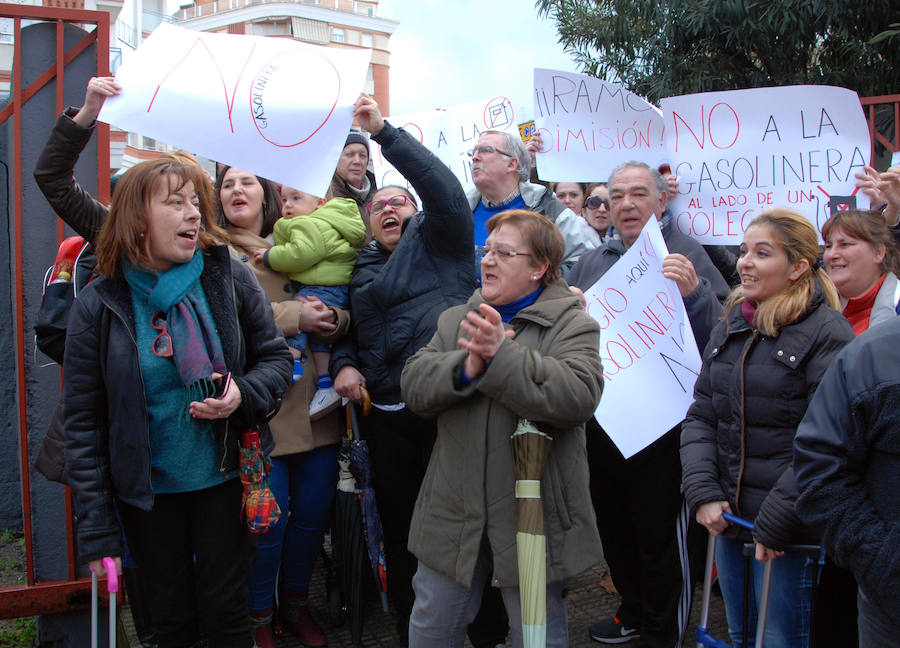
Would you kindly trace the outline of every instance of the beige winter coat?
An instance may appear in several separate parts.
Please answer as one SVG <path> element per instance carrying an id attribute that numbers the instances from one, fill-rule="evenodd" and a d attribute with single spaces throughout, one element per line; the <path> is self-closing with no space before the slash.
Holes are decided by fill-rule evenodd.
<path id="1" fill-rule="evenodd" d="M 284 396 L 279 413 L 268 423 L 276 445 L 271 456 L 279 456 L 312 450 L 321 446 L 339 443 L 345 428 L 341 409 L 312 423 L 309 419 L 309 404 L 316 390 L 315 369 L 309 353 L 303 365 L 303 378 L 290 386 Z M 303 302 L 293 301 L 294 290 L 288 277 L 254 261 L 253 252 L 260 248 L 270 249 L 272 243 L 244 229 L 228 226 L 233 256 L 243 261 L 254 273 L 260 285 L 269 298 L 274 312 L 276 324 L 286 337 L 298 334 Z M 344 334 L 349 326 L 349 316 L 346 310 L 334 309 L 338 316 L 338 325 L 336 331 L 326 338 L 319 338 L 328 343 L 332 343 Z"/>
<path id="2" fill-rule="evenodd" d="M 466 354 L 456 341 L 466 335 L 459 326 L 466 313 L 484 302 L 479 289 L 466 304 L 448 309 L 440 317 L 437 331 L 431 342 L 407 361 L 401 380 L 403 398 L 409 408 L 420 415 L 438 415 L 438 436 L 416 504 L 409 536 L 409 549 L 421 562 L 469 587 L 485 531 L 493 558 L 493 585 L 500 587 L 517 586 L 515 475 L 509 439 L 521 416 L 537 423 L 554 438 L 541 485 L 547 541 L 548 583 L 570 578 L 601 561 L 601 546 L 589 492 L 584 423 L 596 410 L 602 391 L 602 367 L 598 353 L 600 336 L 598 324 L 585 314 L 563 280 L 544 289 L 536 302 L 518 313 L 508 325 L 517 332 L 514 340 L 506 340 L 483 375 L 461 387 L 458 376 Z"/>

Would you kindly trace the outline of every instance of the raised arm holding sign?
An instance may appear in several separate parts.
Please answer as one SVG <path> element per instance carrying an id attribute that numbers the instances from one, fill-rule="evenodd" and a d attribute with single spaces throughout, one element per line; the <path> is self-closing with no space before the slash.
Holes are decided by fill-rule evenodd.
<path id="1" fill-rule="evenodd" d="M 325 194 L 352 121 L 352 104 L 362 89 L 369 58 L 369 51 L 317 47 L 286 39 L 197 32 L 162 23 L 118 71 L 115 80 L 123 87 L 120 95 L 108 98 L 99 116 L 104 121 L 245 169 L 314 195 Z"/>

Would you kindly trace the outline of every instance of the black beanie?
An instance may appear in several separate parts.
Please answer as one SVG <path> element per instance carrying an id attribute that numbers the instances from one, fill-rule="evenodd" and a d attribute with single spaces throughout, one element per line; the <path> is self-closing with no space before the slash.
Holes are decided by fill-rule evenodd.
<path id="1" fill-rule="evenodd" d="M 348 135 L 345 143 L 344 148 L 351 144 L 356 143 L 364 145 L 366 149 L 368 154 L 370 153 L 369 144 L 369 139 L 359 131 L 352 131 Z"/>

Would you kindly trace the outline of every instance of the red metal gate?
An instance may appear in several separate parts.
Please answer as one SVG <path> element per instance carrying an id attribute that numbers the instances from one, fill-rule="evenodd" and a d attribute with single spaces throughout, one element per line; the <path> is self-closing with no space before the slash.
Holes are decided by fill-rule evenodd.
<path id="1" fill-rule="evenodd" d="M 109 14 L 105 12 L 8 4 L 0 4 L 0 17 L 11 18 L 14 26 L 13 39 L 12 102 L 0 112 L 0 126 L 12 118 L 12 196 L 23 196 L 22 161 L 22 107 L 42 88 L 55 79 L 57 112 L 62 112 L 65 67 L 92 44 L 96 43 L 98 77 L 109 75 Z M 26 565 L 26 584 L 0 589 L 0 618 L 11 618 L 68 611 L 90 605 L 90 579 L 76 579 L 74 557 L 70 492 L 66 487 L 68 580 L 36 583 L 32 534 L 28 431 L 25 380 L 26 353 L 24 322 L 24 285 L 22 237 L 23 201 L 17 198 L 13 215 L 15 237 L 13 242 L 15 283 L 15 351 L 17 360 L 18 440 L 20 472 Z M 56 23 L 56 61 L 26 87 L 22 87 L 22 20 Z M 109 183 L 109 127 L 104 124 L 97 124 L 99 199 L 108 203 Z M 96 26 L 68 51 L 64 46 L 64 29 L 66 23 Z M 60 243 L 64 236 L 63 222 L 58 220 L 57 236 Z"/>

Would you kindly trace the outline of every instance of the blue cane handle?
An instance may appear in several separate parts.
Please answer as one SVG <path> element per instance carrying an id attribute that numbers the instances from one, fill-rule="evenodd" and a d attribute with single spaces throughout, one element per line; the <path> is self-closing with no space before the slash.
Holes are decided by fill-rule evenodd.
<path id="1" fill-rule="evenodd" d="M 726 512 L 722 512 L 722 517 L 727 521 L 731 523 L 745 528 L 751 531 L 755 528 L 753 522 L 747 520 Z"/>

